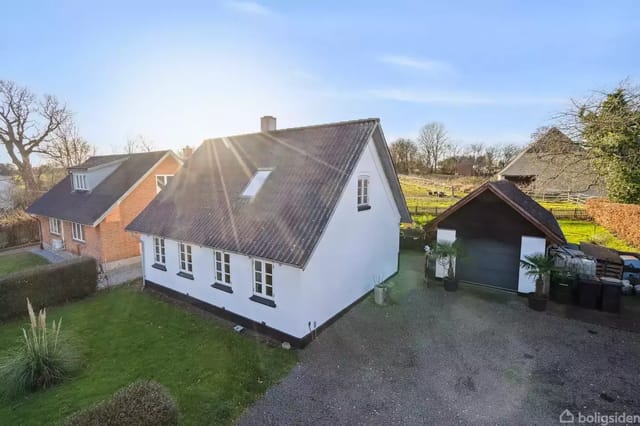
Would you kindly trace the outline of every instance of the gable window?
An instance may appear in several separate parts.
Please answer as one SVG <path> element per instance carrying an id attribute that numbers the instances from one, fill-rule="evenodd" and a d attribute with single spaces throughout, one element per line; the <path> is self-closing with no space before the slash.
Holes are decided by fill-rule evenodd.
<path id="1" fill-rule="evenodd" d="M 211 286 L 213 287 L 226 292 L 232 293 L 231 286 L 230 259 L 230 254 L 218 250 L 214 250 L 214 263 L 215 283 Z"/>
<path id="2" fill-rule="evenodd" d="M 153 237 L 154 253 L 154 264 L 151 266 L 155 268 L 166 271 L 166 263 L 165 246 L 165 242 L 164 238 L 158 237 Z"/>
<path id="3" fill-rule="evenodd" d="M 275 307 L 273 285 L 273 264 L 268 262 L 254 259 L 253 261 L 254 279 L 254 295 L 249 299 L 251 300 L 268 306 Z"/>
<path id="4" fill-rule="evenodd" d="M 75 223 L 72 223 L 72 236 L 73 240 L 81 242 L 85 242 L 84 229 L 84 225 L 77 223 L 73 222 Z"/>
<path id="5" fill-rule="evenodd" d="M 87 184 L 86 174 L 79 174 L 75 173 L 73 174 L 74 178 L 74 189 L 77 190 L 86 190 L 88 189 Z"/>
<path id="6" fill-rule="evenodd" d="M 51 234 L 60 235 L 61 233 L 61 223 L 60 219 L 54 218 L 49 218 L 50 232 Z"/>
<path id="7" fill-rule="evenodd" d="M 156 189 L 158 194 L 162 189 L 166 187 L 173 177 L 173 175 L 156 175 Z"/>
<path id="8" fill-rule="evenodd" d="M 371 208 L 369 202 L 369 177 L 365 175 L 358 176 L 357 189 L 357 203 L 358 211 L 367 210 Z"/>
<path id="9" fill-rule="evenodd" d="M 177 274 L 185 278 L 193 279 L 192 249 L 191 245 L 180 242 L 179 245 L 179 268 L 180 272 Z"/>
<path id="10" fill-rule="evenodd" d="M 242 193 L 242 197 L 246 197 L 250 198 L 255 197 L 266 181 L 270 174 L 271 174 L 272 170 L 258 170 L 252 179 L 246 187 Z"/>

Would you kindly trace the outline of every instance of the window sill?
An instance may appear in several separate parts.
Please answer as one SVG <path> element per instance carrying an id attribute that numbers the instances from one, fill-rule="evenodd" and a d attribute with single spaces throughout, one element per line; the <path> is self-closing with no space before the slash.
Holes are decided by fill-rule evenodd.
<path id="1" fill-rule="evenodd" d="M 219 290 L 224 292 L 232 294 L 233 292 L 232 286 L 216 282 L 215 283 L 211 285 L 211 287 Z"/>
<path id="2" fill-rule="evenodd" d="M 193 274 L 191 274 L 184 272 L 180 271 L 182 272 L 178 272 L 176 275 L 186 279 L 194 280 L 194 278 Z"/>
<path id="3" fill-rule="evenodd" d="M 167 271 L 167 270 L 166 266 L 158 263 L 154 263 L 151 267 L 162 271 Z"/>
<path id="4" fill-rule="evenodd" d="M 72 238 L 73 243 L 74 242 L 81 243 L 83 244 L 87 242 L 83 240 L 77 240 L 79 239 Z"/>
<path id="5" fill-rule="evenodd" d="M 249 300 L 274 308 L 276 307 L 276 305 L 274 301 L 257 295 L 254 295 L 249 298 Z"/>
<path id="6" fill-rule="evenodd" d="M 368 205 L 359 205 L 357 208 L 358 211 L 363 211 L 372 209 L 371 208 L 371 206 L 367 204 Z"/>

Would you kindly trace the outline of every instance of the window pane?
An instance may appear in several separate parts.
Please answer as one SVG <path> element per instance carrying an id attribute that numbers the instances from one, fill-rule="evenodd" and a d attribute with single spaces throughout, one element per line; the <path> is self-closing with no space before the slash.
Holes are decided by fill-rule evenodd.
<path id="1" fill-rule="evenodd" d="M 273 297 L 273 292 L 272 287 L 268 286 L 266 286 L 266 295 L 270 297 Z"/>
<path id="2" fill-rule="evenodd" d="M 258 293 L 262 293 L 262 285 L 260 283 L 256 283 L 255 290 Z"/>
<path id="3" fill-rule="evenodd" d="M 231 282 L 230 279 L 230 274 L 225 274 L 225 282 L 229 284 Z"/>
<path id="4" fill-rule="evenodd" d="M 262 281 L 262 276 L 260 272 L 256 271 L 255 274 L 255 282 L 257 283 L 261 283 Z"/>
<path id="5" fill-rule="evenodd" d="M 231 262 L 230 261 L 230 257 L 228 253 L 225 253 L 224 256 L 224 261 L 227 263 Z"/>
<path id="6" fill-rule="evenodd" d="M 265 280 L 266 284 L 269 286 L 273 285 L 272 284 L 272 276 L 270 275 L 266 275 Z"/>
<path id="7" fill-rule="evenodd" d="M 220 272 L 216 272 L 216 279 L 217 281 L 221 281 L 222 279 L 222 273 Z"/>
<path id="8" fill-rule="evenodd" d="M 224 268 L 224 272 L 228 274 L 229 272 L 230 274 L 230 265 L 227 263 L 226 263 Z"/>
<path id="9" fill-rule="evenodd" d="M 271 274 L 272 272 L 272 266 L 274 266 L 270 263 L 265 263 L 265 269 L 267 274 Z"/>
<path id="10" fill-rule="evenodd" d="M 259 261 L 254 261 L 254 267 L 256 271 L 261 271 L 262 269 L 262 263 Z"/>

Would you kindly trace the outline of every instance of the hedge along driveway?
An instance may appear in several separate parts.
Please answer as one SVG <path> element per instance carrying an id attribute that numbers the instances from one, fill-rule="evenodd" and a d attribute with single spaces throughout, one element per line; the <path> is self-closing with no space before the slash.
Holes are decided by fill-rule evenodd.
<path id="1" fill-rule="evenodd" d="M 125 285 L 119 288 L 102 291 L 88 299 L 48 311 L 48 321 L 62 317 L 62 330 L 73 332 L 73 338 L 82 355 L 84 365 L 79 375 L 56 387 L 33 394 L 11 403 L 0 402 L 0 419 L 7 424 L 54 424 L 80 409 L 109 397 L 116 391 L 138 379 L 153 379 L 166 386 L 178 402 L 184 424 L 229 424 L 250 404 L 265 392 L 268 387 L 282 378 L 295 364 L 297 357 L 295 353 L 257 343 L 214 322 Z M 21 334 L 22 321 L 0 325 L 0 348 L 6 348 L 15 344 Z"/>

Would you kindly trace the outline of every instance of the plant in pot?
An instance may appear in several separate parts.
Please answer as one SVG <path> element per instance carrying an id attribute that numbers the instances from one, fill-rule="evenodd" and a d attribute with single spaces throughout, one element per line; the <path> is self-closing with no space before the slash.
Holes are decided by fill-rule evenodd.
<path id="1" fill-rule="evenodd" d="M 525 270 L 528 275 L 536 279 L 535 286 L 535 292 L 529 294 L 528 299 L 529 307 L 540 312 L 546 310 L 547 304 L 547 296 L 544 290 L 544 277 L 555 269 L 554 262 L 552 258 L 542 253 L 525 256 L 520 262 L 521 265 Z"/>
<path id="2" fill-rule="evenodd" d="M 453 242 L 437 242 L 431 254 L 436 258 L 438 262 L 447 272 L 445 277 L 443 277 L 443 282 L 445 290 L 450 291 L 456 291 L 458 287 L 458 282 L 455 278 L 454 261 L 460 253 L 460 246 L 457 240 Z"/>

